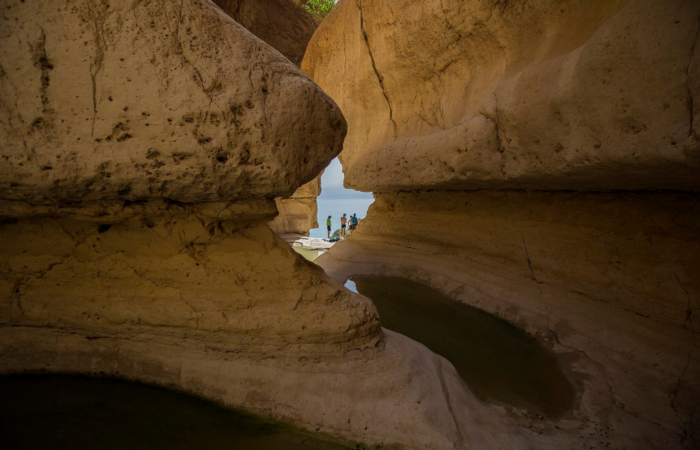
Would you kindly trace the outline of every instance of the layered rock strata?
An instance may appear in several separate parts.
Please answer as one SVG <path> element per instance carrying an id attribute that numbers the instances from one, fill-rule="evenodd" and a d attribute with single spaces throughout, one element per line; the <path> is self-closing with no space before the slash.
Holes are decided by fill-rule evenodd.
<path id="1" fill-rule="evenodd" d="M 512 421 L 514 431 L 524 424 L 541 431 L 541 448 L 607 447 L 628 448 L 693 448 L 699 445 L 700 353 L 698 258 L 700 169 L 697 115 L 700 3 L 684 0 L 661 3 L 649 0 L 611 2 L 543 1 L 523 3 L 475 1 L 384 2 L 362 0 L 341 2 L 322 24 L 310 43 L 302 68 L 338 103 L 349 124 L 341 160 L 348 188 L 374 192 L 376 201 L 355 234 L 316 260 L 340 283 L 354 274 L 401 276 L 429 285 L 453 298 L 502 317 L 535 336 L 572 364 L 582 394 L 572 416 L 555 421 Z"/>
<path id="2" fill-rule="evenodd" d="M 0 186 L 0 374 L 45 371 L 115 376 L 182 389 L 246 411 L 343 438 L 379 444 L 406 443 L 407 448 L 445 448 L 461 438 L 450 410 L 451 402 L 473 403 L 482 415 L 501 414 L 486 409 L 464 391 L 450 395 L 443 380 L 457 378 L 451 365 L 410 340 L 381 332 L 374 307 L 363 297 L 350 293 L 296 253 L 267 228 L 276 213 L 274 198 L 288 196 L 315 177 L 340 151 L 346 124 L 336 105 L 295 66 L 206 0 L 176 3 L 160 0 L 130 4 L 90 2 L 26 2 L 18 0 L 4 3 L 0 47 Z M 488 442 L 499 428 L 476 431 L 479 441 Z"/>
<path id="3" fill-rule="evenodd" d="M 301 72 L 210 4 L 201 1 L 179 7 L 163 1 L 129 7 L 92 6 L 7 4 L 2 50 L 3 163 L 0 167 L 2 230 L 5 239 L 3 320 L 12 325 L 102 328 L 126 324 L 228 334 L 233 339 L 248 337 L 304 345 L 304 334 L 314 346 L 332 327 L 342 334 L 359 332 L 370 339 L 379 332 L 370 306 L 346 300 L 337 288 L 327 287 L 322 273 L 304 269 L 302 262 L 268 233 L 265 223 L 275 214 L 273 197 L 290 194 L 320 171 L 339 150 L 346 125 L 337 107 Z M 293 317 L 309 307 L 333 308 L 334 303 L 355 317 L 348 322 L 320 311 L 313 325 Z M 280 304 L 291 301 L 292 315 L 270 313 Z"/>

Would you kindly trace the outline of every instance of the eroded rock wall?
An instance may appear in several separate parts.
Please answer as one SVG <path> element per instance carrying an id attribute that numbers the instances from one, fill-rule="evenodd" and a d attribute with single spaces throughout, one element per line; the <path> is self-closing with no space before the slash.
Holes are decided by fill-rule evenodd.
<path id="1" fill-rule="evenodd" d="M 357 232 L 315 261 L 340 282 L 355 274 L 402 276 L 429 285 L 454 298 L 497 315 L 530 332 L 565 359 L 575 358 L 574 371 L 584 378 L 581 396 L 571 418 L 557 422 L 525 422 L 530 429 L 541 427 L 542 448 L 575 448 L 590 436 L 600 437 L 589 445 L 625 448 L 693 448 L 700 444 L 698 401 L 700 356 L 697 318 L 700 295 L 697 239 L 700 180 L 697 103 L 700 3 L 684 0 L 494 2 L 490 1 L 399 1 L 343 0 L 320 26 L 308 48 L 302 68 L 337 102 L 349 123 L 341 158 L 348 187 L 374 193 L 376 201 Z"/>
<path id="2" fill-rule="evenodd" d="M 359 0 L 343 2 L 323 21 L 309 46 L 302 68 L 339 104 L 350 126 L 341 157 L 346 176 L 346 185 L 358 190 L 383 192 L 416 189 L 446 189 L 506 188 L 595 190 L 606 189 L 700 189 L 698 127 L 697 47 L 700 7 L 694 0 L 565 1 L 542 0 L 516 3 L 481 0 L 463 1 L 396 1 Z"/>
<path id="3" fill-rule="evenodd" d="M 152 200 L 144 204 L 116 205 L 111 209 L 40 211 L 46 214 L 6 218 L 1 231 L 4 242 L 2 316 L 6 326 L 40 327 L 77 330 L 92 336 L 121 336 L 128 338 L 145 333 L 205 340 L 210 346 L 256 352 L 286 349 L 321 351 L 325 345 L 354 348 L 361 347 L 375 339 L 378 331 L 370 303 L 358 304 L 325 277 L 320 270 L 307 264 L 265 226 L 265 220 L 274 214 L 274 201 L 188 205 Z"/>
<path id="4" fill-rule="evenodd" d="M 314 178 L 339 153 L 347 126 L 337 106 L 291 62 L 240 26 L 208 0 L 175 3 L 163 0 L 130 4 L 62 1 L 48 3 L 17 0 L 3 3 L 0 48 L 0 236 L 5 244 L 0 247 L 0 374 L 43 371 L 120 377 L 185 390 L 245 411 L 349 440 L 418 450 L 466 447 L 462 429 L 456 422 L 452 404 L 461 404 L 459 416 L 491 417 L 490 426 L 472 432 L 471 441 L 492 447 L 495 435 L 503 435 L 518 448 L 531 441 L 525 435 L 508 431 L 503 411 L 482 405 L 460 385 L 453 366 L 416 342 L 380 329 L 375 307 L 366 299 L 348 291 L 281 241 L 266 225 L 276 216 L 275 197 L 289 196 Z"/>
<path id="5" fill-rule="evenodd" d="M 89 4 L 79 7 L 70 2 L 57 5 L 24 5 L 20 2 L 8 2 L 2 34 L 2 113 L 3 163 L 0 167 L 2 199 L 41 204 L 54 202 L 85 203 L 114 198 L 136 200 L 160 197 L 183 202 L 207 202 L 255 197 L 266 198 L 292 194 L 298 186 L 313 179 L 340 148 L 345 123 L 333 102 L 286 60 L 207 2 L 200 1 L 182 6 L 167 2 L 153 2 L 131 8 Z"/>
<path id="6" fill-rule="evenodd" d="M 3 247 L 4 326 L 65 327 L 109 333 L 155 328 L 172 333 L 219 333 L 219 337 L 250 349 L 271 339 L 278 344 L 304 345 L 304 334 L 323 341 L 324 331 L 300 319 L 307 303 L 330 306 L 344 295 L 316 270 L 311 270 L 264 226 L 275 214 L 273 197 L 290 194 L 313 177 L 338 153 L 345 130 L 344 119 L 333 102 L 293 65 L 205 0 L 175 6 L 169 2 L 152 2 L 131 7 L 85 4 L 28 4 L 11 1 L 3 11 L 2 70 L 2 163 L 0 170 Z M 336 331 L 353 334 L 357 324 L 371 341 L 379 332 L 371 306 L 359 301 L 356 319 L 323 313 L 311 321 L 317 324 L 338 319 Z M 280 301 L 288 304 L 277 311 Z"/>

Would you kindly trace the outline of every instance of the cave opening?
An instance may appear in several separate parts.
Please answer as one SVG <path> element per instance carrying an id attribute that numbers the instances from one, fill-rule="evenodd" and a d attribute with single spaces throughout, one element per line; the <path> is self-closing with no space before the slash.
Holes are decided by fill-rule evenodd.
<path id="1" fill-rule="evenodd" d="M 359 224 L 367 215 L 368 209 L 374 201 L 373 193 L 350 189 L 345 186 L 343 168 L 337 156 L 316 178 L 299 188 L 291 198 L 277 199 L 277 207 L 280 214 L 268 225 L 281 237 L 306 259 L 312 261 L 325 253 L 336 243 L 351 235 Z"/>
<path id="2" fill-rule="evenodd" d="M 341 235 L 341 218 L 345 213 L 348 220 L 355 213 L 360 220 L 365 218 L 368 210 L 374 199 L 371 193 L 362 192 L 346 188 L 344 184 L 344 174 L 339 159 L 335 158 L 324 171 L 321 177 L 321 195 L 317 198 L 318 212 L 318 221 L 319 227 L 310 230 L 310 237 L 327 238 L 327 222 L 329 215 L 331 219 L 331 237 Z"/>

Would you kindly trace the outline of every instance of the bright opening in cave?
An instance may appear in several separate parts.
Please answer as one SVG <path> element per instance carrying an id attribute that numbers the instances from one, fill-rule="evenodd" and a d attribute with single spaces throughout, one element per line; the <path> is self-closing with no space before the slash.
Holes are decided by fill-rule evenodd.
<path id="1" fill-rule="evenodd" d="M 316 238 L 327 238 L 327 219 L 331 215 L 331 235 L 340 230 L 341 226 L 341 218 L 345 213 L 348 218 L 355 214 L 360 219 L 364 219 L 373 200 L 372 194 L 345 188 L 343 184 L 344 176 L 339 158 L 335 158 L 325 170 L 321 178 L 321 195 L 317 198 L 318 210 L 318 228 L 310 230 L 310 236 Z"/>

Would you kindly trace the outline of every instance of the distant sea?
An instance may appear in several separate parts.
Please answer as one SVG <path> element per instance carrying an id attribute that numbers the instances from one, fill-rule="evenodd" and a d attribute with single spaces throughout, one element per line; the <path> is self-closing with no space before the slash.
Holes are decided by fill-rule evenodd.
<path id="1" fill-rule="evenodd" d="M 323 195 L 317 199 L 318 207 L 318 218 L 319 228 L 310 230 L 310 236 L 317 238 L 327 238 L 326 223 L 326 219 L 330 214 L 332 217 L 332 224 L 331 233 L 340 228 L 340 219 L 343 213 L 347 214 L 348 219 L 353 214 L 357 214 L 358 218 L 363 219 L 366 217 L 368 208 L 373 202 L 374 198 L 323 198 Z"/>

